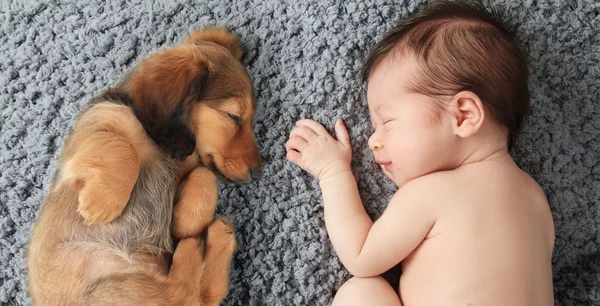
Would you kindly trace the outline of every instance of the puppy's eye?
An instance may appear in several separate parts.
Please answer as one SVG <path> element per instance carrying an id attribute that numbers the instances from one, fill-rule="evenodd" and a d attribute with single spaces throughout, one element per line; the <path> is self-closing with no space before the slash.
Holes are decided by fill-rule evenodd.
<path id="1" fill-rule="evenodd" d="M 240 126 L 242 125 L 242 121 L 240 117 L 233 115 L 228 113 L 228 115 L 236 124 L 236 125 Z"/>

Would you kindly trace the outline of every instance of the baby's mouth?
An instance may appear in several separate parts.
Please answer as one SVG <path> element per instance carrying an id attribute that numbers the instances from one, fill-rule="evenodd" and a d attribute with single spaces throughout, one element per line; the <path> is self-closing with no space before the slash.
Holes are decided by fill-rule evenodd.
<path id="1" fill-rule="evenodd" d="M 376 163 L 383 167 L 390 165 L 391 165 L 392 162 L 390 161 L 384 161 L 376 160 Z"/>

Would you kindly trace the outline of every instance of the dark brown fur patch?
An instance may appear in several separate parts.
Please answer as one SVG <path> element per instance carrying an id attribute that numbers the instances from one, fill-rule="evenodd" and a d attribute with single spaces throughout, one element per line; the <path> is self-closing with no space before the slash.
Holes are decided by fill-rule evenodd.
<path id="1" fill-rule="evenodd" d="M 207 61 L 196 51 L 185 45 L 178 48 L 167 50 L 156 56 L 152 56 L 140 65 L 124 82 L 121 87 L 127 91 L 132 103 L 134 111 L 150 137 L 163 150 L 172 157 L 181 160 L 190 155 L 195 147 L 195 139 L 189 125 L 189 120 L 192 107 L 205 88 L 208 77 Z"/>

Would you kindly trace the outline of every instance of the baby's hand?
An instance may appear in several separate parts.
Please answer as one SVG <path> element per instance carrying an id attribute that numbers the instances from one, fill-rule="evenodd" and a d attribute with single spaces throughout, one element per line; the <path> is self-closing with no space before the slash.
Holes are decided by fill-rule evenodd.
<path id="1" fill-rule="evenodd" d="M 291 131 L 289 139 L 286 144 L 287 156 L 288 160 L 296 164 L 309 173 L 321 180 L 341 172 L 350 171 L 350 165 L 352 152 L 350 144 L 349 135 L 341 119 L 336 122 L 335 127 L 336 135 L 338 140 L 335 140 L 321 124 L 312 120 L 304 119 L 296 123 L 297 126 Z"/>

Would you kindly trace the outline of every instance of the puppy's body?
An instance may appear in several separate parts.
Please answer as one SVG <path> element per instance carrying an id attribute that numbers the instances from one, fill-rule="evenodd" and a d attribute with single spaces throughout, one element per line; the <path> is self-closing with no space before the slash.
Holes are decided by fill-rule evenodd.
<path id="1" fill-rule="evenodd" d="M 31 283 L 32 295 L 44 301 L 56 301 L 56 305 L 66 305 L 66 301 L 78 301 L 83 302 L 84 296 L 73 296 L 90 289 L 95 285 L 81 281 L 100 279 L 104 276 L 125 271 L 146 270 L 154 265 L 159 272 L 165 268 L 164 262 L 173 250 L 169 228 L 171 224 L 173 201 L 177 184 L 173 159 L 161 155 L 146 135 L 130 108 L 110 102 L 103 102 L 92 106 L 82 113 L 69 140 L 48 197 L 40 212 L 29 249 L 29 264 L 32 269 Z M 74 174 L 70 170 L 69 162 L 71 157 L 88 134 L 94 133 L 94 117 L 98 117 L 98 113 L 103 113 L 103 122 L 108 118 L 126 121 L 131 130 L 118 132 L 138 134 L 130 139 L 146 140 L 139 144 L 149 153 L 140 162 L 139 177 L 127 205 L 118 219 L 101 226 L 89 226 L 78 212 L 79 200 L 79 192 L 72 182 Z M 64 302 L 59 302 L 59 297 L 65 298 Z M 61 276 L 58 283 L 56 274 Z M 88 288 L 73 289 L 83 286 Z"/>
<path id="2" fill-rule="evenodd" d="M 229 264 L 236 245 L 232 226 L 223 217 L 212 222 L 216 203 L 216 176 L 205 168 L 195 168 L 199 163 L 231 181 L 244 181 L 262 168 L 252 133 L 244 135 L 248 139 L 236 139 L 245 130 L 251 129 L 254 109 L 251 83 L 239 63 L 230 63 L 236 70 L 225 72 L 225 76 L 241 78 L 247 95 L 229 95 L 222 99 L 209 98 L 206 106 L 197 102 L 207 91 L 224 81 L 218 60 L 239 59 L 237 40 L 221 29 L 195 33 L 184 46 L 162 52 L 143 62 L 118 89 L 109 90 L 95 99 L 81 113 L 67 142 L 48 195 L 39 213 L 28 250 L 29 286 L 34 303 L 41 305 L 217 305 L 228 291 Z M 214 116 L 228 109 L 239 111 L 233 116 L 243 121 L 232 137 L 228 135 L 231 123 L 219 123 L 218 119 L 232 119 Z M 175 203 L 174 237 L 181 239 L 174 253 L 171 232 Z M 198 234 L 208 228 L 204 240 Z M 239 146 L 236 140 L 247 147 L 231 151 Z M 206 44 L 205 51 L 195 44 Z M 172 254 L 173 260 L 169 271 L 168 263 Z M 187 156 L 186 162 L 177 160 Z"/>

